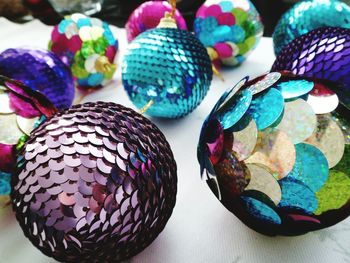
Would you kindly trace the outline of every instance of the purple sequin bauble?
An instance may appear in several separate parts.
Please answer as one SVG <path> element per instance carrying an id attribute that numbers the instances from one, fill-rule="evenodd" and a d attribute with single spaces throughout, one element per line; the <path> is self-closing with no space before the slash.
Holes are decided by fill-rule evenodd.
<path id="1" fill-rule="evenodd" d="M 332 81 L 338 84 L 338 88 L 334 90 L 343 100 L 343 104 L 350 105 L 350 29 L 327 27 L 314 30 L 309 33 L 297 38 L 293 41 L 285 48 L 281 52 L 275 61 L 271 71 L 286 70 L 291 71 L 295 74 L 311 77 L 315 77 L 320 79 Z"/>
<path id="2" fill-rule="evenodd" d="M 13 191 L 11 196 L 16 216 L 25 234 L 35 246 L 47 255 L 64 262 L 118 262 L 137 254 L 152 242 L 164 228 L 171 214 L 176 201 L 177 183 L 176 163 L 169 145 L 161 131 L 149 120 L 132 110 L 113 103 L 97 102 L 73 106 L 71 109 L 61 112 L 45 122 L 32 133 L 18 159 L 18 175 L 12 182 Z"/>
<path id="3" fill-rule="evenodd" d="M 71 106 L 74 98 L 75 91 L 73 78 L 69 68 L 53 53 L 45 50 L 25 48 L 12 48 L 6 50 L 0 54 L 0 74 L 4 75 L 10 78 L 23 82 L 32 89 L 42 93 L 59 109 L 64 109 Z"/>

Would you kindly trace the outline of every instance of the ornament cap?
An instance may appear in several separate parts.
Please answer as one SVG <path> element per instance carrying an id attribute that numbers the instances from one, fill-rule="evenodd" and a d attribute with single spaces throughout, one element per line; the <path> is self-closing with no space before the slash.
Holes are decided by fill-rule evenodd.
<path id="1" fill-rule="evenodd" d="M 177 25 L 175 19 L 174 19 L 172 14 L 168 12 L 166 12 L 164 17 L 160 20 L 160 22 L 157 27 L 158 28 L 177 28 Z"/>

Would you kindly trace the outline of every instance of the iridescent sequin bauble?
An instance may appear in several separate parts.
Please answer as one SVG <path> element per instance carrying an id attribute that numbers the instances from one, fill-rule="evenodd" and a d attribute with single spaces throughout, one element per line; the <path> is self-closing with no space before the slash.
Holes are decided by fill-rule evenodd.
<path id="1" fill-rule="evenodd" d="M 194 35 L 187 31 L 171 28 L 157 28 L 146 31 L 137 37 L 129 46 L 124 58 L 122 69 L 122 78 L 124 87 L 133 103 L 140 109 L 150 101 L 153 100 L 154 104 L 147 110 L 147 114 L 156 117 L 175 118 L 184 116 L 194 110 L 201 102 L 207 93 L 212 79 L 212 69 L 210 60 L 205 48 Z"/>
<path id="2" fill-rule="evenodd" d="M 341 97 L 343 103 L 350 107 L 350 29 L 326 27 L 311 31 L 311 32 L 295 39 L 281 52 L 274 63 L 272 70 L 287 70 L 291 71 L 295 74 L 318 78 L 320 79 L 332 81 L 338 84 L 338 86 L 334 91 Z"/>
<path id="3" fill-rule="evenodd" d="M 160 21 L 164 16 L 166 12 L 171 12 L 172 8 L 168 2 L 164 1 L 147 1 L 136 8 L 130 16 L 125 26 L 127 34 L 127 38 L 129 42 L 131 41 L 140 34 L 145 31 L 153 28 L 157 27 Z M 183 17 L 178 10 L 176 10 L 174 19 L 175 19 L 178 28 L 183 30 L 187 30 L 186 22 Z"/>
<path id="4" fill-rule="evenodd" d="M 0 54 L 0 74 L 4 75 L 8 77 L 22 82 L 31 88 L 40 92 L 46 96 L 57 108 L 62 109 L 70 107 L 73 101 L 75 92 L 74 87 L 74 82 L 69 68 L 53 53 L 45 50 L 24 48 L 17 48 L 15 49 L 8 49 Z"/>
<path id="5" fill-rule="evenodd" d="M 11 193 L 10 184 L 11 177 L 16 169 L 16 153 L 21 149 L 28 138 L 32 130 L 36 127 L 47 117 L 53 115 L 56 111 L 55 107 L 41 94 L 22 84 L 2 76 L 0 76 L 0 157 L 0 208 L 4 196 L 6 196 Z"/>
<path id="6" fill-rule="evenodd" d="M 296 76 L 289 72 L 282 72 L 273 72 L 249 81 L 245 78 L 222 96 L 203 124 L 198 146 L 198 157 L 202 176 L 221 203 L 250 228 L 267 235 L 297 235 L 331 226 L 350 216 L 350 111 L 339 104 L 340 99 L 332 90 L 336 87 L 333 83 L 311 78 Z"/>
<path id="7" fill-rule="evenodd" d="M 164 136 L 157 127 L 146 118 L 130 109 L 113 103 L 97 102 L 73 106 L 71 109 L 61 112 L 49 119 L 33 132 L 18 157 L 18 173 L 12 182 L 13 191 L 11 195 L 14 211 L 24 233 L 37 248 L 47 255 L 64 262 L 119 262 L 138 253 L 153 241 L 163 229 L 171 214 L 176 201 L 177 181 L 176 164 L 170 147 Z"/>
<path id="8" fill-rule="evenodd" d="M 54 27 L 49 45 L 50 50 L 60 57 L 62 61 L 70 67 L 73 75 L 76 78 L 78 86 L 82 88 L 99 87 L 105 84 L 109 80 L 111 80 L 116 69 L 116 65 L 114 63 L 114 59 L 118 49 L 118 41 L 114 36 L 108 24 L 96 18 L 90 18 L 80 14 L 74 14 L 67 17 Z"/>
<path id="9" fill-rule="evenodd" d="M 229 66 L 235 66 L 240 64 L 247 58 L 250 53 L 257 45 L 263 33 L 263 25 L 259 14 L 252 3 L 248 0 L 207 0 L 197 11 L 194 27 L 195 34 L 206 47 L 212 61 L 217 65 L 223 64 Z"/>
<path id="10" fill-rule="evenodd" d="M 295 5 L 283 15 L 277 25 L 273 34 L 274 50 L 277 55 L 291 42 L 296 38 L 315 29 L 323 27 L 337 27 L 350 28 L 350 6 L 341 1 L 335 0 L 308 0 L 299 2 Z"/>

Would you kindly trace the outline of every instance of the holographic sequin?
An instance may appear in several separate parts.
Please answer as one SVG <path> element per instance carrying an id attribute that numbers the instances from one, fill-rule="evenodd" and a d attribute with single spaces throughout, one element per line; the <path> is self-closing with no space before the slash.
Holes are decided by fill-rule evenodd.
<path id="1" fill-rule="evenodd" d="M 293 178 L 287 177 L 279 181 L 282 191 L 282 197 L 281 201 L 278 206 L 282 208 L 287 209 L 293 208 L 298 210 L 299 209 L 308 214 L 312 214 L 317 208 L 318 204 L 317 199 L 314 193 L 305 185 L 300 181 Z"/>
<path id="2" fill-rule="evenodd" d="M 281 224 L 281 220 L 279 216 L 272 208 L 268 206 L 264 203 L 260 201 L 250 197 L 243 196 L 240 198 L 242 198 L 244 202 L 244 206 L 248 213 L 254 217 L 263 221 L 266 221 L 270 223 L 277 224 Z"/>
<path id="3" fill-rule="evenodd" d="M 350 198 L 350 179 L 348 175 L 342 172 L 337 171 L 333 170 L 334 171 L 330 171 L 329 177 L 327 181 L 320 191 L 316 192 L 316 196 L 318 200 L 318 207 L 315 213 L 317 216 L 327 211 L 340 208 L 348 202 Z"/>
<path id="4" fill-rule="evenodd" d="M 302 182 L 307 186 L 314 192 L 318 191 L 324 184 L 327 180 L 329 172 L 328 168 L 329 169 L 327 160 L 323 153 L 317 148 L 313 146 L 303 143 L 295 145 L 296 153 L 296 159 L 295 164 L 292 171 L 288 174 L 287 178 L 294 178 Z"/>
<path id="5" fill-rule="evenodd" d="M 350 13 L 350 7 L 344 2 L 336 0 L 305 0 L 296 4 L 282 16 L 277 25 L 273 34 L 275 53 L 278 54 L 291 42 L 298 37 L 318 28 L 327 27 L 335 27 L 350 28 L 350 23 L 349 19 Z"/>
<path id="6" fill-rule="evenodd" d="M 49 43 L 49 49 L 59 57 L 63 62 L 69 66 L 73 75 L 76 79 L 79 88 L 95 88 L 104 85 L 106 81 L 111 80 L 116 70 L 116 65 L 114 61 L 118 48 L 118 41 L 114 36 L 108 24 L 96 18 L 90 18 L 80 14 L 74 14 L 68 16 L 57 25 L 54 28 L 51 34 L 51 39 Z"/>
<path id="7" fill-rule="evenodd" d="M 281 115 L 283 111 L 284 107 L 284 102 L 283 98 L 281 94 L 277 89 L 271 88 L 260 96 L 253 99 L 250 107 L 248 112 L 256 122 L 258 130 L 262 130 L 268 127 L 274 123 Z"/>
<path id="8" fill-rule="evenodd" d="M 282 195 L 281 193 L 281 189 L 277 181 L 274 177 L 269 171 L 268 168 L 263 166 L 264 165 L 251 164 L 247 164 L 247 166 L 250 172 L 251 176 L 250 181 L 246 188 L 245 187 L 245 191 L 251 190 L 255 190 L 263 193 L 267 196 L 273 201 L 275 205 L 278 205 L 281 200 Z"/>
<path id="9" fill-rule="evenodd" d="M 339 101 L 338 96 L 335 94 L 328 96 L 315 96 L 310 94 L 307 99 L 307 103 L 311 106 L 316 114 L 324 114 L 329 113 L 333 111 L 338 107 Z"/>
<path id="10" fill-rule="evenodd" d="M 147 114 L 155 117 L 174 118 L 181 117 L 188 114 L 196 108 L 201 102 L 207 93 L 212 79 L 212 68 L 210 60 L 205 48 L 191 33 L 186 31 L 172 28 L 156 28 L 144 32 L 137 37 L 129 46 L 124 57 L 122 68 L 122 79 L 124 87 L 135 106 L 142 109 L 151 99 L 155 103 L 147 110 Z"/>
<path id="11" fill-rule="evenodd" d="M 127 37 L 128 42 L 130 42 L 140 34 L 145 31 L 153 28 L 157 27 L 160 21 L 164 16 L 166 12 L 171 12 L 172 8 L 168 2 L 164 1 L 147 1 L 139 6 L 131 13 L 125 26 Z M 186 22 L 180 12 L 176 9 L 174 17 L 176 22 L 177 27 L 182 30 L 187 30 Z"/>
<path id="12" fill-rule="evenodd" d="M 245 161 L 248 163 L 257 164 L 261 164 L 266 166 L 275 174 L 273 174 L 276 178 L 280 179 L 288 175 L 288 173 L 292 170 L 295 163 L 296 153 L 295 148 L 293 143 L 287 135 L 283 132 L 275 129 L 267 128 L 267 129 L 258 133 L 258 139 L 257 144 L 252 155 Z"/>
<path id="13" fill-rule="evenodd" d="M 196 35 L 209 51 L 210 57 L 214 64 L 223 64 L 229 66 L 236 66 L 240 64 L 247 58 L 250 53 L 257 45 L 263 33 L 263 25 L 259 14 L 252 3 L 248 0 L 222 0 L 213 2 L 208 0 L 198 9 L 194 23 L 194 31 Z"/>
<path id="14" fill-rule="evenodd" d="M 218 114 L 218 119 L 222 125 L 224 129 L 229 129 L 239 121 L 247 111 L 249 107 L 252 100 L 252 93 L 248 90 L 244 90 L 238 93 L 237 93 L 232 97 L 227 102 L 224 107 L 223 107 L 218 111 L 217 116 Z"/>
<path id="15" fill-rule="evenodd" d="M 303 80 L 295 80 L 293 81 L 283 82 L 278 84 L 276 87 L 281 93 L 284 99 L 289 99 L 303 96 L 303 95 L 307 94 L 313 89 L 314 85 L 314 83 L 309 81 Z"/>
<path id="16" fill-rule="evenodd" d="M 344 153 L 345 143 L 344 139 L 344 135 L 342 131 L 338 125 L 332 120 L 330 116 L 324 115 L 317 115 L 317 128 L 314 132 L 312 136 L 305 141 L 310 144 L 315 146 L 321 150 L 326 157 L 330 168 L 334 167 L 342 158 Z"/>
<path id="17" fill-rule="evenodd" d="M 281 74 L 277 72 L 273 72 L 268 74 L 261 80 L 260 80 L 257 82 L 248 87 L 248 89 L 250 89 L 253 95 L 254 95 L 263 91 L 270 87 L 274 84 L 280 79 L 281 75 Z"/>
<path id="18" fill-rule="evenodd" d="M 297 99 L 295 100 L 286 102 L 285 105 L 283 116 L 281 120 L 276 127 L 276 129 L 280 130 L 286 133 L 292 140 L 294 144 L 300 143 L 308 138 L 312 135 L 316 128 L 317 124 L 317 119 L 315 114 L 313 110 L 305 100 L 301 99 Z"/>
<path id="19" fill-rule="evenodd" d="M 177 183 L 176 164 L 170 147 L 164 136 L 156 126 L 144 117 L 132 110 L 113 103 L 99 102 L 78 105 L 57 114 L 47 120 L 34 131 L 19 154 L 17 166 L 18 173 L 13 178 L 12 204 L 17 218 L 25 234 L 33 244 L 47 255 L 66 262 L 123 261 L 138 253 L 153 241 L 163 229 L 171 214 L 176 200 Z M 87 138 L 84 142 L 78 138 Z"/>

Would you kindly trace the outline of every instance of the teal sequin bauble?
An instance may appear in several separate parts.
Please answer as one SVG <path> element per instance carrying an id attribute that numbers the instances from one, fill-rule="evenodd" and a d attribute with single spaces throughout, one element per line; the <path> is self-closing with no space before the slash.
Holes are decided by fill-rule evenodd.
<path id="1" fill-rule="evenodd" d="M 273 36 L 275 54 L 279 54 L 282 50 L 285 47 L 296 38 L 302 35 L 306 34 L 315 29 L 323 27 L 335 27 L 350 28 L 350 6 L 341 1 L 333 0 L 306 0 L 298 3 L 285 13 L 276 26 Z"/>
<path id="2" fill-rule="evenodd" d="M 147 31 L 139 35 L 130 45 L 125 55 L 122 67 L 122 79 L 124 87 L 135 106 L 141 108 L 153 99 L 153 104 L 146 112 L 149 116 L 168 118 L 178 118 L 186 115 L 195 109 L 201 102 L 207 93 L 212 79 L 212 68 L 210 59 L 205 48 L 195 36 L 189 32 L 173 28 L 155 28 Z"/>

